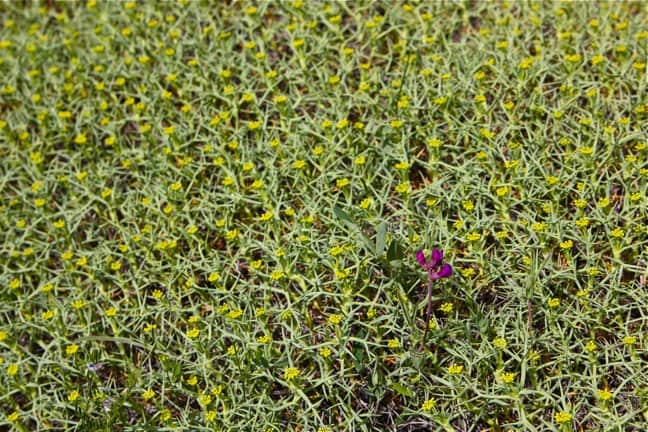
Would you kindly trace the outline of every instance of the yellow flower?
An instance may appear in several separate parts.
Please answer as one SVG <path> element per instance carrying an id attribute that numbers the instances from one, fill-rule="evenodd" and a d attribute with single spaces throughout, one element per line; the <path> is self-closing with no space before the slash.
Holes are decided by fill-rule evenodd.
<path id="1" fill-rule="evenodd" d="M 296 378 L 300 375 L 300 370 L 294 367 L 288 367 L 284 369 L 284 379 L 288 381 L 294 380 Z"/>
<path id="2" fill-rule="evenodd" d="M 452 363 L 447 369 L 448 373 L 452 375 L 457 375 L 462 373 L 464 368 L 464 366 L 463 365 L 459 365 L 455 363 Z"/>
<path id="3" fill-rule="evenodd" d="M 229 319 L 236 319 L 240 318 L 243 314 L 243 313 L 242 309 L 238 308 L 239 309 L 234 309 L 228 312 L 228 315 L 227 315 Z"/>
<path id="4" fill-rule="evenodd" d="M 425 400 L 421 406 L 421 410 L 424 411 L 431 411 L 436 405 L 436 399 L 432 398 Z"/>
<path id="5" fill-rule="evenodd" d="M 19 416 L 18 412 L 14 411 L 9 415 L 7 416 L 7 420 L 12 423 L 18 422 Z"/>
<path id="6" fill-rule="evenodd" d="M 573 246 L 573 241 L 571 240 L 567 240 L 560 243 L 560 248 L 564 250 L 567 250 L 572 248 Z"/>
<path id="7" fill-rule="evenodd" d="M 565 61 L 566 61 L 570 63 L 576 63 L 580 62 L 582 58 L 580 54 L 573 54 L 565 56 Z"/>
<path id="8" fill-rule="evenodd" d="M 276 281 L 282 279 L 285 275 L 285 274 L 282 270 L 278 269 L 275 269 L 270 276 L 270 279 Z"/>
<path id="9" fill-rule="evenodd" d="M 288 98 L 284 95 L 277 95 L 273 97 L 273 102 L 277 104 L 281 104 L 286 102 Z"/>
<path id="10" fill-rule="evenodd" d="M 76 401 L 79 397 L 80 395 L 78 391 L 77 390 L 73 390 L 67 397 L 68 401 L 72 402 Z"/>
<path id="11" fill-rule="evenodd" d="M 345 251 L 345 248 L 342 246 L 337 245 L 329 249 L 329 254 L 334 257 L 335 257 L 341 254 Z"/>
<path id="12" fill-rule="evenodd" d="M 493 340 L 493 345 L 497 348 L 501 350 L 505 349 L 507 347 L 507 343 L 506 339 L 502 338 L 503 337 L 498 337 Z"/>
<path id="13" fill-rule="evenodd" d="M 169 420 L 172 416 L 172 414 L 170 410 L 166 409 L 164 410 L 162 410 L 160 414 L 160 420 L 163 422 L 165 422 Z"/>
<path id="14" fill-rule="evenodd" d="M 503 186 L 496 189 L 496 195 L 499 197 L 501 197 L 507 194 L 509 191 L 510 190 L 508 186 Z"/>
<path id="15" fill-rule="evenodd" d="M 623 229 L 619 228 L 616 228 L 610 232 L 610 236 L 616 238 L 622 238 L 624 235 L 625 234 Z"/>
<path id="16" fill-rule="evenodd" d="M 346 119 L 342 119 L 336 124 L 336 128 L 339 129 L 343 129 L 347 127 L 349 123 L 350 122 Z"/>
<path id="17" fill-rule="evenodd" d="M 78 299 L 73 302 L 72 302 L 71 306 L 76 310 L 77 310 L 81 309 L 85 307 L 87 303 L 83 300 L 82 299 Z"/>
<path id="18" fill-rule="evenodd" d="M 340 77 L 336 75 L 337 76 L 331 76 L 328 80 L 329 84 L 334 85 L 338 84 L 341 80 L 341 78 Z"/>
<path id="19" fill-rule="evenodd" d="M 546 223 L 544 222 L 536 222 L 531 225 L 531 229 L 536 232 L 545 232 L 548 227 Z"/>
<path id="20" fill-rule="evenodd" d="M 436 138 L 429 138 L 426 144 L 432 148 L 439 148 L 441 145 L 442 144 L 440 139 Z"/>
<path id="21" fill-rule="evenodd" d="M 512 372 L 503 372 L 498 374 L 498 378 L 503 382 L 506 384 L 511 384 L 515 379 L 516 374 Z"/>
<path id="22" fill-rule="evenodd" d="M 19 367 L 17 363 L 13 363 L 8 366 L 6 370 L 8 376 L 15 376 L 18 372 L 19 371 Z"/>
<path id="23" fill-rule="evenodd" d="M 354 164 L 357 165 L 364 165 L 366 162 L 366 157 L 362 155 L 357 157 L 354 160 Z"/>
<path id="24" fill-rule="evenodd" d="M 594 55 L 596 56 L 592 57 L 591 62 L 593 65 L 597 65 L 605 61 L 605 57 L 601 55 Z"/>
<path id="25" fill-rule="evenodd" d="M 477 241 L 481 239 L 481 234 L 480 234 L 476 232 L 472 232 L 468 234 L 467 233 L 466 239 L 469 241 Z"/>
<path id="26" fill-rule="evenodd" d="M 236 239 L 238 236 L 238 230 L 236 229 L 234 229 L 229 231 L 225 234 L 225 238 L 229 241 L 232 241 Z"/>
<path id="27" fill-rule="evenodd" d="M 87 142 L 87 138 L 85 134 L 79 134 L 75 136 L 74 141 L 77 144 L 81 145 L 86 143 Z"/>
<path id="28" fill-rule="evenodd" d="M 592 155 L 593 151 L 594 150 L 592 146 L 582 146 L 577 149 L 578 153 L 579 153 L 582 155 L 587 156 Z"/>
<path id="29" fill-rule="evenodd" d="M 10 289 L 17 289 L 21 286 L 21 282 L 20 279 L 16 278 L 15 278 L 10 281 L 9 286 Z"/>
<path id="30" fill-rule="evenodd" d="M 198 337 L 200 333 L 200 329 L 196 328 L 192 328 L 188 330 L 186 334 L 188 338 L 193 339 L 197 338 Z"/>
<path id="31" fill-rule="evenodd" d="M 534 363 L 538 362 L 540 360 L 540 356 L 539 352 L 535 350 L 531 350 L 528 354 L 528 357 L 531 362 Z"/>
<path id="32" fill-rule="evenodd" d="M 328 321 L 329 323 L 335 325 L 340 324 L 341 321 L 342 323 L 342 315 L 340 314 L 331 314 L 330 316 L 329 314 Z"/>
<path id="33" fill-rule="evenodd" d="M 350 183 L 349 179 L 345 178 L 341 178 L 343 179 L 339 179 L 336 181 L 336 185 L 338 188 L 342 188 L 348 186 Z"/>
<path id="34" fill-rule="evenodd" d="M 198 403 L 203 407 L 207 406 L 208 405 L 212 402 L 212 397 L 208 394 L 202 394 L 202 395 L 198 397 Z"/>
<path id="35" fill-rule="evenodd" d="M 271 337 L 267 335 L 263 335 L 258 337 L 257 338 L 257 342 L 261 344 L 266 344 L 272 341 Z"/>
<path id="36" fill-rule="evenodd" d="M 350 274 L 350 270 L 348 269 L 338 269 L 336 268 L 334 272 L 335 273 L 335 277 L 340 280 L 346 279 Z"/>
<path id="37" fill-rule="evenodd" d="M 402 194 L 406 194 L 410 192 L 410 183 L 408 182 L 404 182 L 397 185 L 395 189 L 397 193 Z"/>
<path id="38" fill-rule="evenodd" d="M 71 344 L 66 347 L 66 355 L 70 356 L 75 354 L 78 352 L 79 346 L 75 344 Z"/>
<path id="39" fill-rule="evenodd" d="M 303 160 L 300 159 L 295 161 L 291 165 L 293 169 L 301 169 L 305 167 L 306 166 L 306 162 Z"/>
<path id="40" fill-rule="evenodd" d="M 598 389 L 597 394 L 598 398 L 602 400 L 602 401 L 606 401 L 610 400 L 613 396 L 612 391 L 611 393 L 607 387 L 604 389 Z"/>
<path id="41" fill-rule="evenodd" d="M 454 307 L 452 302 L 444 302 L 438 309 L 447 314 L 453 313 L 452 312 Z"/>
<path id="42" fill-rule="evenodd" d="M 148 389 L 142 394 L 142 398 L 147 401 L 155 397 L 155 393 L 152 389 Z"/>
<path id="43" fill-rule="evenodd" d="M 636 344 L 637 340 L 638 339 L 634 336 L 625 336 L 623 339 L 623 343 L 630 346 Z"/>
<path id="44" fill-rule="evenodd" d="M 549 307 L 552 308 L 558 308 L 556 307 L 560 306 L 560 299 L 551 297 L 553 298 L 549 298 L 547 302 Z"/>
<path id="45" fill-rule="evenodd" d="M 493 139 L 496 135 L 496 134 L 488 129 L 484 128 L 480 129 L 480 135 L 484 137 L 489 139 Z"/>
<path id="46" fill-rule="evenodd" d="M 611 203 L 610 199 L 604 197 L 598 200 L 597 206 L 601 208 L 607 208 Z"/>
<path id="47" fill-rule="evenodd" d="M 473 201 L 469 200 L 467 200 L 462 202 L 462 207 L 467 211 L 471 211 L 474 209 L 474 205 Z"/>
<path id="48" fill-rule="evenodd" d="M 564 412 L 559 412 L 554 415 L 554 419 L 556 423 L 561 424 L 567 423 L 571 421 L 572 419 L 572 415 L 568 413 L 563 411 Z"/>
<path id="49" fill-rule="evenodd" d="M 504 239 L 508 237 L 509 233 L 507 230 L 500 230 L 502 231 L 498 231 L 495 233 L 495 237 L 500 240 Z"/>
<path id="50" fill-rule="evenodd" d="M 366 197 L 359 205 L 361 209 L 367 210 L 372 205 L 373 201 L 374 200 L 370 197 Z"/>
<path id="51" fill-rule="evenodd" d="M 387 344 L 389 348 L 394 349 L 396 349 L 400 347 L 400 341 L 397 339 L 390 339 Z"/>
<path id="52" fill-rule="evenodd" d="M 268 211 L 264 213 L 256 219 L 261 222 L 266 222 L 270 220 L 274 215 L 275 214 L 271 211 L 273 210 L 268 210 Z"/>
<path id="53" fill-rule="evenodd" d="M 598 268 L 594 267 L 587 269 L 588 276 L 594 277 L 600 274 L 600 270 Z"/>

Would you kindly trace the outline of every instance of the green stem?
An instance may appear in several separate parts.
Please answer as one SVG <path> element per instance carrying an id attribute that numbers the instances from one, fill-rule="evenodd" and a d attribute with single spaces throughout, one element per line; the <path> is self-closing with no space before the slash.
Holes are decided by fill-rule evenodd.
<path id="1" fill-rule="evenodd" d="M 427 302 L 426 317 L 424 333 L 421 344 L 420 350 L 423 350 L 425 346 L 425 342 L 429 328 L 429 324 L 431 316 L 432 308 L 432 279 L 428 280 L 427 298 Z"/>

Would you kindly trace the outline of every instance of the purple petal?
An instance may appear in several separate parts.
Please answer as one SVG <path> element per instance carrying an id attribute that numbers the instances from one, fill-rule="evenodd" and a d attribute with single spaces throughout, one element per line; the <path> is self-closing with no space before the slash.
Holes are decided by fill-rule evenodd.
<path id="1" fill-rule="evenodd" d="M 437 273 L 438 278 L 447 278 L 451 276 L 453 271 L 451 265 L 449 264 L 445 264 L 441 270 Z"/>
<path id="2" fill-rule="evenodd" d="M 417 252 L 416 258 L 420 265 L 425 266 L 426 264 L 426 259 L 423 250 L 421 250 Z"/>
<path id="3" fill-rule="evenodd" d="M 435 248 L 432 250 L 430 264 L 432 268 L 434 268 L 442 264 L 443 258 L 443 252 L 440 250 Z"/>

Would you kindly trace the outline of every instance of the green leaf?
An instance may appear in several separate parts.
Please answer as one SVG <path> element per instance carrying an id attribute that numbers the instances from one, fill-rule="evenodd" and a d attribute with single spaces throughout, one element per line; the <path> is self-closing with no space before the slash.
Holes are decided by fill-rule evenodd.
<path id="1" fill-rule="evenodd" d="M 404 250 L 402 246 L 394 239 L 390 243 L 387 253 L 387 259 L 390 263 L 393 261 L 398 261 L 402 260 L 403 256 L 403 252 Z"/>
<path id="2" fill-rule="evenodd" d="M 334 213 L 337 218 L 342 221 L 346 223 L 349 227 L 353 228 L 358 229 L 358 227 L 353 220 L 341 207 L 337 206 L 335 206 L 333 210 Z"/>
<path id="3" fill-rule="evenodd" d="M 354 344 L 353 349 L 353 354 L 352 358 L 357 372 L 360 373 L 364 370 L 364 366 L 363 366 L 365 358 L 365 352 L 361 344 Z M 360 336 L 364 338 L 364 335 Z"/>
<path id="4" fill-rule="evenodd" d="M 407 397 L 411 397 L 413 396 L 413 392 L 403 385 L 399 383 L 393 382 L 392 382 L 390 386 L 392 390 L 396 391 L 398 393 L 403 396 Z"/>
<path id="5" fill-rule="evenodd" d="M 387 230 L 387 224 L 383 221 L 378 225 L 376 239 L 376 243 L 375 250 L 378 257 L 382 256 L 385 250 L 385 246 Z"/>
<path id="6" fill-rule="evenodd" d="M 368 236 L 364 234 L 358 224 L 354 221 L 352 217 L 343 210 L 339 206 L 335 206 L 333 210 L 336 217 L 343 222 L 350 228 L 356 231 L 360 238 L 366 250 L 370 252 L 375 254 L 376 252 L 374 245 L 370 240 Z"/>

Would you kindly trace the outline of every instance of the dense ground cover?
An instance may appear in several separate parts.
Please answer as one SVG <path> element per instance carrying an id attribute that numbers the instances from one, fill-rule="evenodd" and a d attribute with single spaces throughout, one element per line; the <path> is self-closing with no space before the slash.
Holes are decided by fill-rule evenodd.
<path id="1" fill-rule="evenodd" d="M 0 3 L 0 263 L 0 427 L 21 430 L 130 430 L 345 431 L 349 430 L 640 431 L 648 422 L 648 328 L 646 199 L 648 101 L 646 96 L 647 8 L 641 2 L 369 2 L 329 3 L 299 0 L 290 2 L 127 2 Z M 455 274 L 433 285 L 432 314 L 424 350 L 426 275 L 415 259 L 417 250 L 441 247 Z"/>

